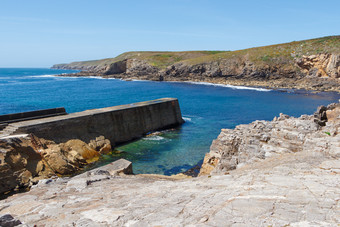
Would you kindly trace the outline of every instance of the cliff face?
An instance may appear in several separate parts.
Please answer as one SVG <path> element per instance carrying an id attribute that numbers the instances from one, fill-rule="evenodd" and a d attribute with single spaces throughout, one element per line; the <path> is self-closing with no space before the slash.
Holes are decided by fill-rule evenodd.
<path id="1" fill-rule="evenodd" d="M 215 51 L 179 52 L 129 52 L 112 59 L 106 59 L 94 61 L 78 62 L 67 64 L 56 65 L 52 68 L 67 69 L 77 69 L 87 71 L 77 74 L 77 76 L 84 76 L 93 75 L 126 79 L 136 79 L 168 81 L 197 81 L 228 84 L 234 85 L 257 86 L 276 88 L 292 88 L 324 91 L 340 91 L 340 36 L 336 36 L 302 41 L 236 51 L 225 51 L 221 52 Z"/>
<path id="2" fill-rule="evenodd" d="M 297 64 L 308 77 L 316 77 L 335 78 L 339 78 L 340 76 L 340 55 L 338 54 L 318 54 L 316 55 L 304 56 L 300 59 L 297 60 Z"/>
<path id="3" fill-rule="evenodd" d="M 336 104 L 332 104 L 327 107 L 319 107 L 316 113 L 312 116 L 303 115 L 298 118 L 291 117 L 281 114 L 272 121 L 256 121 L 250 124 L 237 126 L 235 129 L 223 129 L 217 139 L 213 141 L 209 152 L 206 155 L 199 175 L 216 174 L 218 175 L 228 173 L 228 171 L 240 168 L 246 164 L 257 162 L 272 157 L 299 152 L 320 153 L 326 154 L 337 159 L 340 157 L 340 103 Z"/>

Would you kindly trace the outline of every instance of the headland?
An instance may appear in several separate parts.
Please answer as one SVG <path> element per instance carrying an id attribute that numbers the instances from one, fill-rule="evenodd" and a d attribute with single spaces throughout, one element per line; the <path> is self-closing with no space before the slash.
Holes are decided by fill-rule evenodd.
<path id="1" fill-rule="evenodd" d="M 330 36 L 327 37 L 253 48 L 235 51 L 195 51 L 173 52 L 130 52 L 124 53 L 114 58 L 54 65 L 52 68 L 61 69 L 72 69 L 83 70 L 79 73 L 66 75 L 63 76 L 98 76 L 106 78 L 117 78 L 127 80 L 131 80 L 135 79 L 142 80 L 169 81 L 183 81 L 204 82 L 242 86 L 262 87 L 274 89 L 301 89 L 315 91 L 340 91 L 340 36 Z"/>

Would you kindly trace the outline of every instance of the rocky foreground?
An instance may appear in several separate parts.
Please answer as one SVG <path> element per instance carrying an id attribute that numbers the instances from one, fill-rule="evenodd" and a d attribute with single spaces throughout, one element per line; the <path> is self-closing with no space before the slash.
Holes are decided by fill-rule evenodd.
<path id="1" fill-rule="evenodd" d="M 180 175 L 169 177 L 154 175 L 123 175 L 123 173 L 129 174 L 129 163 L 122 160 L 118 171 L 105 167 L 71 178 L 59 178 L 41 181 L 28 192 L 14 195 L 0 202 L 0 223 L 19 223 L 23 226 L 189 226 L 337 226 L 340 222 L 340 104 L 333 104 L 326 107 L 320 107 L 314 116 L 303 115 L 299 119 L 282 114 L 271 122 L 257 121 L 247 125 L 241 125 L 232 130 L 224 129 L 211 146 L 211 151 L 206 155 L 199 178 L 184 178 Z"/>

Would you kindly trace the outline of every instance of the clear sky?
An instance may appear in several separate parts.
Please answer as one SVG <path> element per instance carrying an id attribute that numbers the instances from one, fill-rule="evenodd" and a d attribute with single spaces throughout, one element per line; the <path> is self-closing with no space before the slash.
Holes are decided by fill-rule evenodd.
<path id="1" fill-rule="evenodd" d="M 57 63 L 66 63 L 74 61 L 99 59 L 113 57 L 127 51 L 147 51 L 221 50 L 234 50 L 267 45 L 340 34 L 340 0 L 236 0 L 232 1 L 222 0 L 76 0 L 0 0 L 0 67 L 48 67 Z"/>

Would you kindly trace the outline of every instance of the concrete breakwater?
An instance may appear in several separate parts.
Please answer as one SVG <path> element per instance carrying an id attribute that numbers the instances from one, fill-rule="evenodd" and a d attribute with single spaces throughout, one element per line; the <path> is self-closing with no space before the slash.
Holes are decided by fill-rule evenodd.
<path id="1" fill-rule="evenodd" d="M 174 98 L 164 98 L 155 100 L 124 105 L 91 110 L 65 115 L 12 123 L 8 124 L 0 133 L 0 193 L 5 193 L 14 189 L 27 188 L 41 179 L 48 178 L 54 176 L 66 176 L 78 172 L 89 163 L 93 162 L 99 159 L 100 155 L 111 152 L 113 147 L 117 144 L 124 143 L 140 137 L 149 132 L 174 127 L 183 123 L 178 100 Z"/>
<path id="2" fill-rule="evenodd" d="M 10 134 L 27 134 L 32 133 L 38 137 L 53 141 L 58 143 L 67 141 L 71 139 L 79 139 L 85 142 L 89 142 L 90 140 L 99 136 L 103 136 L 111 141 L 111 143 L 123 143 L 139 137 L 151 131 L 159 130 L 179 125 L 183 122 L 179 105 L 177 99 L 173 98 L 161 98 L 161 99 L 111 107 L 83 111 L 66 115 L 47 118 L 13 123 L 7 126 L 15 129 Z"/>

